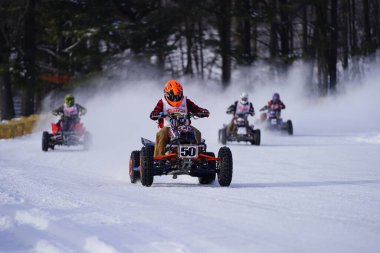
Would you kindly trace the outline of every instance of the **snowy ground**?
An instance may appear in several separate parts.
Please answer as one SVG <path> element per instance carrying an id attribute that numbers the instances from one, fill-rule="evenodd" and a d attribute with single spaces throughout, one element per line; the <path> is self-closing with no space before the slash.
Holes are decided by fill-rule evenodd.
<path id="1" fill-rule="evenodd" d="M 127 170 L 129 153 L 125 151 L 125 157 L 99 150 L 85 152 L 64 148 L 43 154 L 40 148 L 40 133 L 14 140 L 0 140 L 0 252 L 193 252 L 377 252 L 380 247 L 380 171 L 380 138 L 379 134 L 343 135 L 317 135 L 273 136 L 264 132 L 262 146 L 230 145 L 234 158 L 234 171 L 233 182 L 229 188 L 220 188 L 217 183 L 211 186 L 199 186 L 195 178 L 182 176 L 175 180 L 168 177 L 156 177 L 153 186 L 149 188 L 129 183 Z M 216 151 L 219 146 L 214 140 L 208 149 Z M 119 163 L 112 164 L 113 157 Z"/>
<path id="2" fill-rule="evenodd" d="M 73 253 L 133 253 L 236 253 L 256 252 L 260 253 L 297 252 L 317 253 L 326 252 L 341 253 L 380 252 L 380 137 L 378 68 L 374 68 L 374 76 L 368 75 L 365 85 L 352 87 L 345 95 L 320 101 L 312 101 L 304 96 L 299 79 L 305 75 L 296 71 L 284 82 L 287 86 L 266 86 L 248 91 L 257 111 L 265 104 L 274 91 L 279 91 L 287 107 L 283 114 L 284 119 L 292 118 L 295 130 L 295 136 L 283 136 L 262 131 L 262 146 L 239 144 L 229 145 L 233 153 L 234 171 L 231 187 L 222 188 L 216 183 L 209 186 L 198 185 L 196 178 L 181 176 L 175 180 L 169 177 L 155 177 L 152 188 L 129 183 L 128 166 L 130 151 L 141 148 L 140 135 L 153 140 L 157 127 L 147 116 L 162 95 L 162 86 L 157 86 L 161 81 L 137 83 L 115 92 L 87 93 L 76 92 L 77 101 L 84 104 L 89 110 L 83 121 L 94 137 L 94 148 L 85 152 L 75 148 L 60 148 L 46 153 L 41 151 L 41 132 L 49 129 L 49 122 L 58 120 L 52 117 L 40 123 L 35 134 L 13 140 L 0 140 L 0 252 Z M 185 94 L 198 104 L 209 109 L 211 113 L 210 119 L 201 119 L 193 122 L 207 141 L 209 151 L 217 152 L 220 146 L 216 141 L 218 129 L 231 118 L 225 114 L 226 108 L 237 99 L 243 89 L 235 88 L 219 94 L 210 86 L 199 86 L 183 81 Z"/>

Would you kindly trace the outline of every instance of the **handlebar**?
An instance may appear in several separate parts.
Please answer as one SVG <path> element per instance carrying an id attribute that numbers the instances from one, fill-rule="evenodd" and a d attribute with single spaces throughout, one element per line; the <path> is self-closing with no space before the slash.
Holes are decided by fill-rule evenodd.
<path id="1" fill-rule="evenodd" d="M 86 114 L 84 113 L 80 113 L 77 115 L 66 116 L 62 113 L 58 112 L 58 113 L 53 112 L 54 117 L 55 116 L 64 117 L 80 117 L 84 115 Z"/>
<path id="2" fill-rule="evenodd" d="M 177 113 L 170 113 L 172 114 L 163 115 L 163 117 L 168 117 L 173 119 L 184 118 L 189 119 L 194 118 L 198 118 L 203 116 L 207 116 L 206 115 L 205 113 L 189 113 L 185 114 Z"/>

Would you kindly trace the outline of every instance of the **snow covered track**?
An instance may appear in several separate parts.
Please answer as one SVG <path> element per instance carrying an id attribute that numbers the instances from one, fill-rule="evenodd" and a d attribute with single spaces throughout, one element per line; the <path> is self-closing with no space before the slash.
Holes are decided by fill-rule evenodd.
<path id="1" fill-rule="evenodd" d="M 284 119 L 292 119 L 295 129 L 294 136 L 279 135 L 262 130 L 261 146 L 238 144 L 229 145 L 233 154 L 234 172 L 231 186 L 225 188 L 218 185 L 199 185 L 196 177 L 180 176 L 175 181 L 170 177 L 155 177 L 151 188 L 129 183 L 128 167 L 130 152 L 141 148 L 140 137 L 154 139 L 157 128 L 148 116 L 162 94 L 162 87 L 157 85 L 157 81 L 143 81 L 129 86 L 125 83 L 114 92 L 99 91 L 99 95 L 77 91 L 77 100 L 89 109 L 82 121 L 94 137 L 94 148 L 85 152 L 78 148 L 57 147 L 54 151 L 42 152 L 41 147 L 41 135 L 56 119 L 52 118 L 41 123 L 36 134 L 11 140 L 0 140 L 0 252 L 75 253 L 115 252 L 126 253 L 241 253 L 254 252 L 261 253 L 296 252 L 319 253 L 323 252 L 344 253 L 378 253 L 380 246 L 380 123 L 378 113 L 380 106 L 377 67 L 373 78 L 367 78 L 366 84 L 343 95 L 316 102 L 305 98 L 298 80 L 303 74 L 297 72 L 284 82 L 287 86 L 259 86 L 249 94 L 257 110 L 265 104 L 274 90 L 279 91 L 287 107 L 283 114 Z M 225 92 L 215 93 L 215 89 L 190 83 L 185 85 L 185 93 L 199 105 L 211 110 L 210 118 L 194 120 L 193 124 L 201 131 L 210 152 L 216 152 L 220 146 L 217 142 L 218 130 L 232 119 L 224 111 L 238 97 L 241 91 L 237 86 Z M 255 124 L 258 114 L 249 121 Z"/>
<path id="2" fill-rule="evenodd" d="M 234 158 L 234 175 L 230 188 L 220 188 L 217 183 L 210 186 L 199 185 L 196 178 L 181 176 L 176 180 L 166 177 L 156 177 L 152 187 L 148 188 L 128 183 L 128 154 L 134 147 L 127 148 L 125 156 L 101 149 L 83 152 L 78 149 L 61 148 L 45 153 L 40 149 L 40 133 L 18 139 L 0 141 L 0 252 L 203 252 L 377 252 L 380 247 L 380 173 L 378 168 L 380 163 L 380 144 L 377 133 L 346 135 L 318 135 L 274 136 L 264 132 L 262 146 L 253 146 L 241 144 L 230 145 Z M 209 139 L 209 151 L 216 150 L 219 146 L 216 141 Z"/>

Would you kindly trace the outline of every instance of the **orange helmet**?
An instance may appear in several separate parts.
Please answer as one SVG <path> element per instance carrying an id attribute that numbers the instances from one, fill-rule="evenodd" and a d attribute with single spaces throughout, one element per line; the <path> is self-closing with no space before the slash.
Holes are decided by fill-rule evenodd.
<path id="1" fill-rule="evenodd" d="M 183 89 L 181 85 L 178 81 L 174 80 L 169 80 L 165 85 L 164 91 L 164 95 L 166 100 L 170 105 L 174 107 L 178 107 L 181 105 L 183 98 Z"/>

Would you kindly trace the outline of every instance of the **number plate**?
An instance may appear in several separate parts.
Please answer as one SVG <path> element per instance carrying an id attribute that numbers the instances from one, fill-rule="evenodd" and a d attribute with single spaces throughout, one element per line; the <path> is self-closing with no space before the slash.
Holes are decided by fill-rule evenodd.
<path id="1" fill-rule="evenodd" d="M 246 135 L 247 133 L 247 129 L 244 127 L 239 127 L 237 130 L 237 134 Z"/>
<path id="2" fill-rule="evenodd" d="M 198 156 L 198 146 L 196 145 L 180 145 L 179 148 L 179 157 L 182 158 L 197 158 Z"/>
<path id="3" fill-rule="evenodd" d="M 272 119 L 271 122 L 271 124 L 276 125 L 277 123 L 277 119 Z"/>

